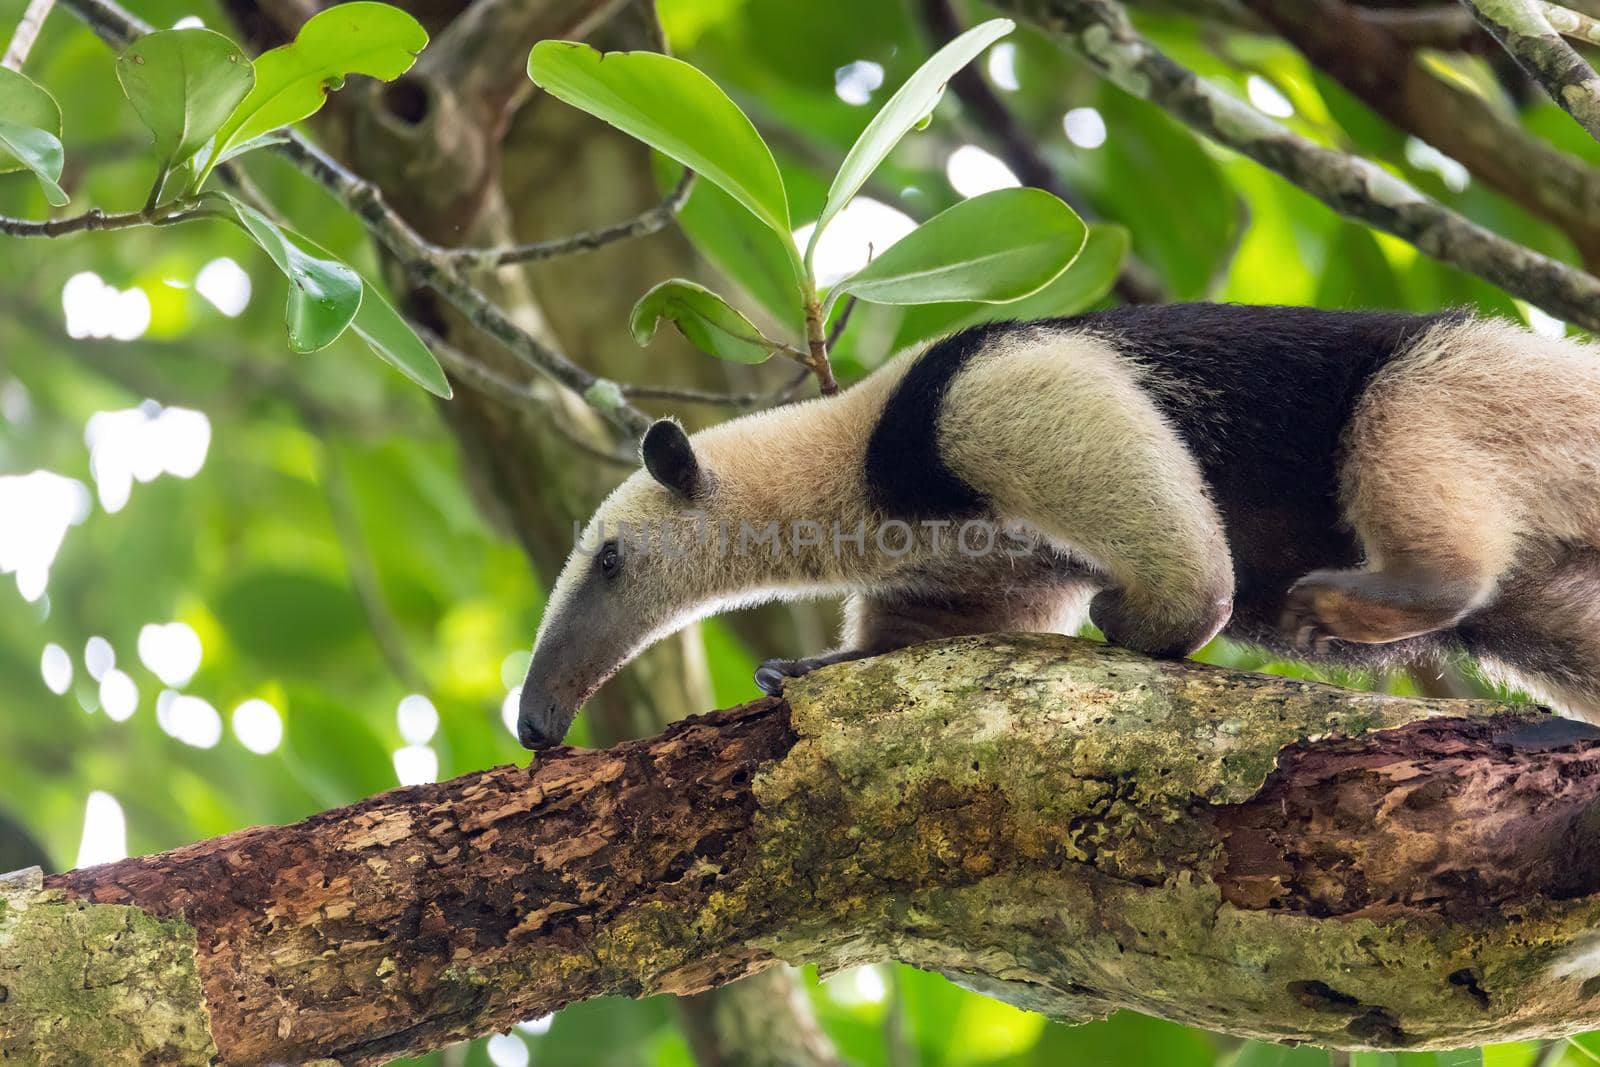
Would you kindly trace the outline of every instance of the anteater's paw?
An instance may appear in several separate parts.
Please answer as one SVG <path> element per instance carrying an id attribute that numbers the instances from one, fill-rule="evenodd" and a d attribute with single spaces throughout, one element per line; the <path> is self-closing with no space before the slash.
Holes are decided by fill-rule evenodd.
<path id="1" fill-rule="evenodd" d="M 785 684 L 789 679 L 801 677 L 824 663 L 820 656 L 806 659 L 792 660 L 768 659 L 756 669 L 754 676 L 757 686 L 768 696 L 781 696 Z"/>
<path id="2" fill-rule="evenodd" d="M 794 660 L 770 659 L 761 664 L 755 672 L 755 681 L 762 691 L 771 696 L 781 696 L 786 682 L 791 679 L 801 677 L 821 667 L 868 657 L 868 652 L 852 649 L 842 649 L 812 657 Z"/>
<path id="3" fill-rule="evenodd" d="M 1342 592 L 1324 576 L 1314 573 L 1303 578 L 1290 589 L 1280 623 L 1280 630 L 1294 648 L 1303 653 L 1326 654 L 1331 651 L 1333 642 L 1342 638 L 1340 623 L 1340 607 L 1344 598 Z"/>

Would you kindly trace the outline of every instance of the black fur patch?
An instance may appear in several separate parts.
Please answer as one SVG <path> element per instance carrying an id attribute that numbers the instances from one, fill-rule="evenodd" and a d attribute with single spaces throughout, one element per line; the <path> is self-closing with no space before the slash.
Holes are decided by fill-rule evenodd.
<path id="1" fill-rule="evenodd" d="M 1285 594 L 1294 581 L 1313 570 L 1356 566 L 1363 556 L 1357 537 L 1344 526 L 1338 500 L 1343 433 L 1370 377 L 1424 330 L 1459 315 L 1332 311 L 1311 308 L 1196 303 L 1121 307 L 1057 321 L 1098 333 L 1177 388 L 1152 394 L 1197 458 L 1223 520 L 1236 569 L 1235 614 L 1228 631 L 1237 637 L 1274 647 Z"/>
<path id="2" fill-rule="evenodd" d="M 867 444 L 865 469 L 869 500 L 889 517 L 910 520 L 968 515 L 982 509 L 984 497 L 950 470 L 937 445 L 937 421 L 952 378 L 992 340 L 1018 327 L 1014 322 L 980 325 L 936 342 L 914 362 L 889 397 Z"/>

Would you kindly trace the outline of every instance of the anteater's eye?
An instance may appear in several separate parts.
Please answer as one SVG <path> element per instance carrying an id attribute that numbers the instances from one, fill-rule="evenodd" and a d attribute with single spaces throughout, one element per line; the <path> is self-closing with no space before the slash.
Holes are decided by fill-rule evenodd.
<path id="1" fill-rule="evenodd" d="M 621 557 L 615 542 L 608 542 L 603 546 L 598 558 L 598 563 L 601 573 L 607 577 L 614 577 L 620 568 Z"/>

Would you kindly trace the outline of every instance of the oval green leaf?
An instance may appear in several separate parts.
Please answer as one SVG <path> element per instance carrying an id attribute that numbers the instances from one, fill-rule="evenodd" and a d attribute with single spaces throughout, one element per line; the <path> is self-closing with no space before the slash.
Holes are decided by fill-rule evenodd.
<path id="1" fill-rule="evenodd" d="M 361 304 L 351 328 L 374 353 L 397 369 L 406 377 L 441 399 L 450 399 L 453 393 L 445 374 L 431 351 L 406 321 L 372 284 L 363 280 L 365 289 Z"/>
<path id="2" fill-rule="evenodd" d="M 636 342 L 643 346 L 651 340 L 661 319 L 666 318 L 695 346 L 717 358 L 744 364 L 757 364 L 767 361 L 777 346 L 762 335 L 751 322 L 714 292 L 685 279 L 671 279 L 652 288 L 636 304 L 630 316 L 631 329 Z"/>
<path id="3" fill-rule="evenodd" d="M 787 202 L 782 178 L 772 153 L 743 112 L 710 78 L 690 64 L 652 52 L 601 53 L 581 43 L 547 40 L 534 45 L 528 61 L 528 76 L 552 95 L 630 134 L 724 189 L 793 247 Z"/>
<path id="4" fill-rule="evenodd" d="M 323 105 L 328 91 L 339 88 L 352 72 L 388 81 L 406 72 L 429 40 L 426 31 L 411 15 L 387 4 L 361 0 L 320 11 L 302 26 L 294 42 L 261 54 L 254 63 L 256 84 L 217 133 L 213 159 L 225 158 L 232 147 L 312 115 Z M 202 182 L 213 163 L 198 178 Z"/>
<path id="5" fill-rule="evenodd" d="M 0 118 L 0 152 L 20 162 L 22 166 L 33 172 L 42 187 L 48 202 L 54 206 L 65 206 L 70 199 L 58 183 L 64 164 L 63 146 L 58 137 L 46 130 L 20 125 Z"/>
<path id="6" fill-rule="evenodd" d="M 362 277 L 363 294 L 359 308 L 350 328 L 366 343 L 370 350 L 414 382 L 441 399 L 450 399 L 454 393 L 443 370 L 426 344 L 370 280 Z M 327 249 L 306 237 L 296 234 L 298 241 L 330 262 L 338 262 Z"/>
<path id="7" fill-rule="evenodd" d="M 1087 227 L 1070 207 L 1048 192 L 1027 188 L 1002 189 L 968 199 L 944 211 L 897 242 L 860 271 L 838 283 L 829 295 L 830 304 L 844 294 L 882 304 L 916 304 L 958 301 L 1005 303 L 1025 297 L 1050 283 L 1071 264 L 1085 243 Z"/>
<path id="8" fill-rule="evenodd" d="M 53 135 L 59 144 L 62 135 L 62 115 L 58 104 L 49 92 L 21 73 L 0 66 L 0 117 L 15 126 L 42 130 Z M 7 149 L 0 147 L 0 174 L 32 168 Z"/>
<path id="9" fill-rule="evenodd" d="M 290 281 L 286 318 L 291 350 L 303 353 L 316 351 L 329 345 L 350 326 L 363 302 L 363 287 L 360 277 L 344 263 L 311 255 L 296 244 L 295 239 L 303 240 L 254 209 L 230 196 L 229 202 L 242 227 L 268 255 Z"/>
<path id="10" fill-rule="evenodd" d="M 981 23 L 953 39 L 921 65 L 881 108 L 858 137 L 837 172 L 805 253 L 805 262 L 809 268 L 818 239 L 829 222 L 850 200 L 903 137 L 913 128 L 926 121 L 939 101 L 946 82 L 990 45 L 1010 32 L 1015 25 L 1010 19 L 998 18 Z"/>
<path id="11" fill-rule="evenodd" d="M 896 352 L 979 324 L 1004 320 L 1029 320 L 1075 315 L 1097 304 L 1112 289 L 1130 248 L 1130 235 L 1122 225 L 1099 222 L 1091 224 L 1084 247 L 1068 269 L 1039 291 L 1010 304 L 963 302 L 920 305 L 906 310 L 890 348 Z"/>
<path id="12" fill-rule="evenodd" d="M 136 40 L 117 60 L 117 79 L 145 125 L 152 131 L 163 174 L 188 160 L 216 133 L 255 84 L 254 68 L 238 46 L 226 36 L 204 28 L 159 30 Z"/>

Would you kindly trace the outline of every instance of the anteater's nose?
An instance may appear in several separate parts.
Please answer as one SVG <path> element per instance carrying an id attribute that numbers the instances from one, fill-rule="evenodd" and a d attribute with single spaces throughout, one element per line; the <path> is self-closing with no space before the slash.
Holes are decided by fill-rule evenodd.
<path id="1" fill-rule="evenodd" d="M 527 749 L 534 750 L 551 747 L 562 742 L 568 723 L 557 703 L 540 685 L 525 684 L 521 693 L 517 731 L 519 742 Z"/>

